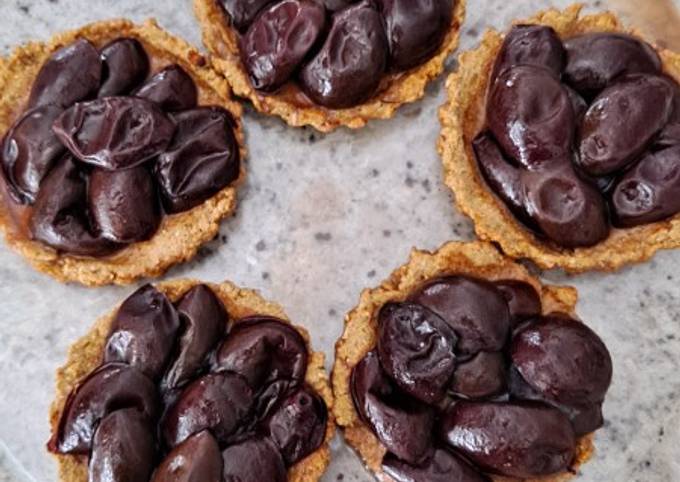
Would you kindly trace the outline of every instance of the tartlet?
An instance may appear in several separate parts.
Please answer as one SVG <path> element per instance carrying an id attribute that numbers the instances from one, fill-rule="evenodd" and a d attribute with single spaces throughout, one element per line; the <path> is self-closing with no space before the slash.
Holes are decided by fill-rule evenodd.
<path id="1" fill-rule="evenodd" d="M 287 465 L 287 481 L 307 482 L 319 480 L 330 460 L 329 444 L 334 434 L 334 424 L 332 415 L 333 397 L 324 367 L 324 355 L 311 350 L 308 333 L 302 328 L 292 325 L 280 306 L 265 300 L 255 291 L 238 287 L 228 282 L 217 284 L 204 284 L 194 280 L 185 279 L 164 282 L 155 286 L 145 285 L 121 305 L 127 310 L 121 325 L 134 330 L 135 316 L 144 317 L 147 299 L 151 301 L 151 309 L 162 312 L 148 317 L 155 327 L 156 351 L 164 347 L 163 319 L 169 316 L 165 312 L 168 308 L 166 299 L 176 304 L 184 300 L 185 295 L 190 294 L 195 298 L 184 307 L 179 305 L 180 320 L 187 320 L 188 316 L 193 317 L 192 327 L 198 326 L 195 318 L 216 312 L 205 300 L 206 293 L 213 293 L 226 311 L 223 316 L 229 318 L 226 338 L 218 338 L 199 369 L 190 376 L 186 368 L 190 356 L 185 356 L 189 349 L 180 352 L 180 358 L 177 358 L 177 347 L 169 350 L 173 354 L 160 371 L 155 367 L 155 377 L 148 373 L 154 363 L 148 360 L 156 355 L 145 353 L 142 345 L 132 348 L 121 338 L 114 340 L 117 335 L 111 331 L 116 321 L 118 308 L 99 319 L 87 334 L 70 347 L 66 363 L 56 371 L 56 396 L 51 406 L 49 419 L 53 437 L 48 445 L 51 451 L 69 445 L 73 451 L 83 453 L 75 446 L 83 442 L 84 438 L 60 438 L 64 426 L 59 424 L 65 408 L 88 375 L 105 360 L 103 367 L 124 368 L 135 371 L 137 377 L 146 377 L 158 387 L 161 404 L 165 406 L 165 412 L 161 418 L 156 420 L 164 431 L 168 419 L 173 417 L 174 406 L 183 401 L 183 392 L 189 392 L 198 382 L 216 374 L 222 373 L 240 379 L 239 387 L 249 379 L 247 375 L 260 372 L 248 372 L 247 365 L 232 372 L 218 372 L 213 363 L 226 363 L 222 357 L 221 351 L 226 349 L 224 340 L 228 340 L 237 333 L 243 334 L 249 328 L 270 324 L 287 326 L 303 341 L 306 348 L 306 369 L 300 382 L 285 382 L 281 371 L 270 372 L 276 374 L 269 388 L 281 382 L 284 391 L 264 392 L 257 396 L 268 402 L 275 400 L 271 405 L 256 405 L 261 408 L 267 406 L 267 411 L 258 413 L 278 414 L 291 393 L 296 394 L 309 389 L 326 407 L 326 422 L 322 429 L 323 437 L 317 440 L 317 445 L 312 452 L 302 452 L 300 447 L 311 449 L 311 442 L 297 438 L 280 450 L 283 457 L 294 457 L 295 463 Z M 59 477 L 62 482 L 83 482 L 88 480 L 88 455 L 55 454 L 59 467 Z M 220 449 L 224 448 L 217 434 L 219 425 L 197 433 L 174 428 L 173 435 L 183 435 L 184 443 L 178 440 L 180 448 L 195 436 L 211 432 L 220 443 Z M 268 440 L 269 445 L 280 447 L 274 436 L 259 432 L 254 436 L 248 427 L 239 441 L 232 442 L 236 445 L 263 437 Z M 173 469 L 171 464 L 165 478 L 158 480 L 179 480 L 171 477 L 187 477 L 186 467 L 190 465 L 177 458 L 177 466 Z M 106 421 L 113 414 L 127 411 L 124 407 L 115 406 L 102 420 Z M 270 354 L 275 346 L 290 354 L 292 345 L 270 345 Z M 75 429 L 80 437 L 84 433 L 82 426 Z M 316 433 L 307 426 L 301 433 Z M 290 428 L 290 424 L 280 423 L 276 426 Z M 145 405 L 138 400 L 136 411 Z M 183 347 L 192 346 L 191 342 L 181 343 Z M 176 336 L 185 337 L 180 328 Z M 307 404 L 302 402 L 298 407 L 309 408 Z M 163 430 L 161 440 L 168 440 Z M 142 391 L 138 391 L 139 397 L 144 398 Z M 238 345 L 229 348 L 238 350 Z M 110 362 L 116 357 L 119 362 Z M 90 434 L 95 441 L 98 437 L 94 435 Z M 159 460 L 153 464 L 158 468 Z M 293 410 L 288 414 L 300 413 Z M 247 376 L 242 378 L 242 370 Z M 303 365 L 294 365 L 297 369 Z M 157 442 L 161 447 L 164 442 Z M 240 375 L 229 375 L 236 372 Z M 267 399 L 270 395 L 276 398 Z M 291 338 L 285 338 L 289 343 Z M 128 376 L 131 381 L 135 378 Z M 314 430 L 319 431 L 318 425 Z M 264 466 L 266 461 L 261 460 Z"/>
<path id="2" fill-rule="evenodd" d="M 388 465 L 395 467 L 404 466 L 403 457 L 415 455 L 418 444 L 414 441 L 409 446 L 402 442 L 400 446 L 398 433 L 405 437 L 413 431 L 417 431 L 424 422 L 418 418 L 424 400 L 429 400 L 429 406 L 440 407 L 437 417 L 442 417 L 450 403 L 432 397 L 438 390 L 427 391 L 424 387 L 433 387 L 413 372 L 402 378 L 394 378 L 395 371 L 390 358 L 390 348 L 381 336 L 386 333 L 395 340 L 402 336 L 390 328 L 381 329 L 381 325 L 390 317 L 397 320 L 401 317 L 417 324 L 418 319 L 425 320 L 421 325 L 423 336 L 434 336 L 431 327 L 442 321 L 432 314 L 430 304 L 425 311 L 414 318 L 408 314 L 409 304 L 419 304 L 423 298 L 418 299 L 428 288 L 448 279 L 455 278 L 465 283 L 469 280 L 482 280 L 482 283 L 512 284 L 517 282 L 535 290 L 542 307 L 541 315 L 533 315 L 524 319 L 515 325 L 513 336 L 517 337 L 536 320 L 549 318 L 550 313 L 560 313 L 574 321 L 577 293 L 575 288 L 543 285 L 522 266 L 501 254 L 493 245 L 483 242 L 467 243 L 451 242 L 444 245 L 435 252 L 413 250 L 407 264 L 394 271 L 379 287 L 363 290 L 359 303 L 345 318 L 345 328 L 342 336 L 336 344 L 336 359 L 332 374 L 332 382 L 335 399 L 335 406 L 334 410 L 336 421 L 343 430 L 345 439 L 352 448 L 356 450 L 366 465 L 381 481 L 392 482 L 396 480 L 385 471 L 384 460 L 389 460 Z M 365 373 L 370 363 L 371 355 L 376 353 L 380 363 L 383 379 L 388 372 L 392 384 L 397 383 L 398 387 L 390 396 L 385 395 L 385 404 L 389 400 L 401 399 L 406 392 L 409 402 L 400 402 L 400 407 L 411 406 L 408 413 L 414 422 L 401 432 L 385 435 L 386 439 L 379 439 L 367 421 L 360 413 L 356 396 L 357 383 L 362 384 L 361 377 L 369 377 L 372 369 L 368 368 L 369 375 L 356 374 L 357 366 Z M 521 478 L 525 480 L 562 481 L 572 478 L 579 467 L 591 458 L 594 450 L 592 428 L 602 425 L 602 419 L 595 418 L 589 422 L 577 436 L 575 449 L 572 453 L 573 457 L 567 470 L 535 478 Z M 604 345 L 598 340 L 602 364 L 594 364 L 599 368 L 591 375 L 599 378 L 600 388 L 606 389 L 611 379 L 611 361 Z M 461 470 L 458 476 L 463 480 L 487 480 L 494 471 L 485 469 L 485 475 L 471 468 L 463 459 L 477 463 L 469 454 L 462 452 L 466 457 L 457 460 Z M 437 350 L 442 353 L 433 341 L 423 341 L 423 345 L 411 340 L 408 350 L 417 350 L 416 345 L 429 354 Z M 445 366 L 446 358 L 442 357 L 436 364 L 429 358 L 421 365 L 430 367 L 427 371 L 428 376 Z M 390 455 L 383 440 L 389 440 L 406 455 Z M 460 390 L 461 383 L 452 381 L 448 385 L 440 384 L 438 389 L 447 386 L 446 390 Z M 376 399 L 381 397 L 378 393 L 387 388 L 378 388 L 383 382 L 375 382 L 375 387 L 371 393 Z M 474 436 L 470 432 L 470 444 L 474 445 L 473 440 L 485 441 L 484 432 Z M 434 450 L 441 451 L 443 441 L 433 438 Z M 436 298 L 439 288 L 433 288 L 428 295 L 431 302 Z M 520 480 L 517 478 L 494 475 L 492 480 Z M 433 428 L 435 434 L 444 419 L 437 418 Z M 467 400 L 481 401 L 494 399 L 473 397 Z M 509 386 L 505 389 L 515 393 L 510 387 L 510 371 L 506 380 Z M 393 421 L 393 427 L 398 418 L 393 414 L 387 419 Z M 453 406 L 467 398 L 463 397 L 453 401 Z M 438 467 L 455 465 L 445 462 L 439 463 Z M 476 377 L 467 380 L 475 386 Z M 391 313 L 399 313 L 400 308 L 402 312 L 395 319 Z M 413 324 L 411 333 L 419 332 Z M 462 453 L 457 449 L 453 449 L 454 454 Z M 417 401 L 414 397 L 413 393 L 419 393 Z M 489 298 L 489 307 L 495 301 Z M 392 306 L 401 306 L 396 312 Z M 412 360 L 415 365 L 419 364 L 414 357 Z M 415 405 L 402 405 L 415 402 L 419 403 Z M 503 404 L 503 398 L 498 398 L 498 402 Z M 442 478 L 444 473 L 435 471 Z M 575 321 L 577 325 L 583 327 L 582 323 Z M 505 299 L 510 300 L 507 295 L 503 292 Z M 525 430 L 517 427 L 521 434 Z M 403 480 L 412 480 L 406 476 Z M 461 357 L 461 364 L 466 362 Z M 458 380 L 457 375 L 451 380 Z M 511 313 L 517 308 L 511 308 Z"/>
<path id="3" fill-rule="evenodd" d="M 465 15 L 465 0 L 455 0 L 451 22 L 440 46 L 426 61 L 405 71 L 385 74 L 376 94 L 359 104 L 341 108 L 326 108 L 310 100 L 295 83 L 289 81 L 273 93 L 266 94 L 255 89 L 241 59 L 239 32 L 230 23 L 224 10 L 216 0 L 194 0 L 194 10 L 202 28 L 204 44 L 210 53 L 216 67 L 227 79 L 236 95 L 248 99 L 259 112 L 280 117 L 292 126 L 311 126 L 322 132 L 329 132 L 339 127 L 362 128 L 369 120 L 390 118 L 401 105 L 415 101 L 424 95 L 426 85 L 444 70 L 446 57 L 457 48 L 460 31 Z M 333 3 L 345 5 L 353 1 L 329 1 Z"/>
<path id="4" fill-rule="evenodd" d="M 486 96 L 495 62 L 504 40 L 504 36 L 494 31 L 487 31 L 477 49 L 462 54 L 458 71 L 451 75 L 447 81 L 448 102 L 439 110 L 442 129 L 438 147 L 443 161 L 446 183 L 453 191 L 457 206 L 474 221 L 476 234 L 482 239 L 498 243 L 505 253 L 515 258 L 528 258 L 544 269 L 559 267 L 573 273 L 594 270 L 613 271 L 627 264 L 645 261 L 659 250 L 680 247 L 680 213 L 658 221 L 626 228 L 613 226 L 605 238 L 593 245 L 565 248 L 535 234 L 511 212 L 504 201 L 494 193 L 487 183 L 475 157 L 472 142 L 485 125 Z M 552 27 L 561 40 L 580 34 L 603 32 L 624 33 L 643 39 L 636 31 L 626 29 L 614 14 L 605 12 L 581 17 L 581 5 L 574 5 L 562 11 L 548 10 L 526 20 L 513 22 L 517 25 L 532 25 Z M 667 50 L 656 48 L 664 73 L 676 81 L 680 80 L 680 55 Z"/>
<path id="5" fill-rule="evenodd" d="M 240 160 L 238 170 L 232 175 L 235 179 L 203 202 L 187 210 L 163 217 L 153 236 L 146 240 L 132 243 L 106 256 L 94 257 L 71 255 L 32 239 L 25 220 L 15 223 L 16 217 L 8 208 L 0 209 L 0 230 L 4 233 L 7 244 L 22 255 L 38 270 L 48 274 L 61 281 L 73 281 L 92 286 L 114 283 L 125 284 L 143 276 L 158 276 L 172 265 L 189 259 L 194 256 L 200 246 L 216 237 L 221 220 L 234 212 L 236 205 L 236 188 L 244 180 L 245 172 L 242 161 L 245 156 L 244 135 L 240 119 L 242 111 L 240 105 L 232 100 L 229 85 L 214 70 L 209 60 L 184 41 L 165 32 L 152 19 L 138 26 L 128 20 L 110 20 L 91 24 L 77 30 L 60 33 L 46 43 L 32 42 L 18 48 L 0 64 L 0 131 L 6 132 L 15 121 L 26 104 L 33 81 L 44 64 L 56 52 L 65 47 L 87 40 L 98 49 L 115 40 L 126 39 L 138 43 L 148 56 L 149 80 L 165 66 L 186 72 L 195 85 L 197 106 L 213 106 L 230 119 L 232 132 L 236 143 L 235 156 Z M 3 203 L 11 203 L 7 178 L 5 173 L 0 183 Z"/>

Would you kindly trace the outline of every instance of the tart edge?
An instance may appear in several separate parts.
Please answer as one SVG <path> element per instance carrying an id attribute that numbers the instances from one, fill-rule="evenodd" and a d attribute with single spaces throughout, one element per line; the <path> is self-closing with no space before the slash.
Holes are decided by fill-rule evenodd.
<path id="1" fill-rule="evenodd" d="M 416 101 L 424 96 L 426 85 L 444 71 L 446 58 L 458 47 L 460 33 L 465 17 L 466 5 L 465 0 L 455 0 L 454 13 L 449 30 L 442 45 L 436 54 L 425 63 L 396 76 L 387 88 L 368 101 L 360 105 L 345 109 L 330 109 L 319 106 L 301 107 L 294 104 L 277 94 L 259 94 L 252 86 L 240 59 L 238 43 L 238 35 L 232 27 L 226 24 L 224 13 L 214 0 L 194 0 L 194 11 L 201 27 L 203 42 L 220 74 L 225 76 L 236 95 L 248 99 L 257 111 L 269 115 L 279 116 L 290 126 L 297 127 L 309 125 L 321 132 L 330 132 L 342 126 L 354 129 L 364 127 L 369 120 L 391 118 L 402 105 Z M 228 53 L 228 58 L 222 58 L 223 53 Z M 223 52 L 221 46 L 229 51 Z"/>
<path id="2" fill-rule="evenodd" d="M 680 248 L 680 213 L 666 220 L 626 229 L 613 228 L 608 238 L 592 247 L 572 249 L 562 248 L 545 242 L 533 234 L 519 221 L 489 187 L 480 173 L 470 142 L 478 132 L 484 113 L 489 75 L 504 37 L 494 30 L 488 30 L 475 50 L 462 53 L 459 58 L 459 69 L 446 80 L 447 101 L 440 109 L 441 134 L 437 145 L 443 164 L 445 182 L 452 192 L 456 204 L 462 212 L 472 219 L 476 233 L 481 239 L 499 243 L 504 252 L 514 258 L 529 258 L 543 269 L 562 268 L 571 274 L 593 270 L 614 271 L 628 264 L 646 262 L 660 249 Z M 581 16 L 582 5 L 575 4 L 562 11 L 554 9 L 542 12 L 531 18 L 513 23 L 518 24 L 527 23 L 548 25 L 554 28 L 561 37 L 587 32 L 600 31 L 626 32 L 643 38 L 637 31 L 625 29 L 613 13 L 607 12 Z M 680 55 L 665 49 L 656 48 L 662 60 L 665 72 L 680 83 Z"/>
<path id="3" fill-rule="evenodd" d="M 231 113 L 235 121 L 235 133 L 241 156 L 241 171 L 238 179 L 193 209 L 173 215 L 164 216 L 160 227 L 150 240 L 132 244 L 108 257 L 96 258 L 79 257 L 58 252 L 50 247 L 16 234 L 13 222 L 5 210 L 0 210 L 0 229 L 8 245 L 24 257 L 34 268 L 63 282 L 77 282 L 90 286 L 110 284 L 128 284 L 141 277 L 157 277 L 173 265 L 191 259 L 203 244 L 213 239 L 218 233 L 221 220 L 235 212 L 238 186 L 244 182 L 245 137 L 241 120 L 242 107 L 232 99 L 230 87 L 214 70 L 208 59 L 185 41 L 166 32 L 152 19 L 138 25 L 124 19 L 91 23 L 79 29 L 59 33 L 46 42 L 30 42 L 15 49 L 10 55 L 0 61 L 0 131 L 5 132 L 14 121 L 27 96 L 27 84 L 29 90 L 38 71 L 53 52 L 79 38 L 85 38 L 97 43 L 113 40 L 119 37 L 132 37 L 142 42 L 151 57 L 159 55 L 181 65 L 194 79 L 200 94 L 209 90 L 212 97 L 220 99 L 220 105 Z"/>
<path id="4" fill-rule="evenodd" d="M 50 407 L 49 418 L 51 433 L 55 433 L 68 395 L 79 383 L 85 377 L 101 363 L 103 350 L 111 325 L 120 306 L 120 302 L 113 310 L 98 319 L 86 334 L 69 347 L 66 363 L 56 371 L 56 395 Z M 324 443 L 314 452 L 288 469 L 288 482 L 314 482 L 319 480 L 330 462 L 330 444 L 335 432 L 334 414 L 333 410 L 334 400 L 327 373 L 324 368 L 324 354 L 312 351 L 309 334 L 304 328 L 293 325 L 305 340 L 309 354 L 309 361 L 305 380 L 324 400 L 328 409 L 328 419 Z M 186 292 L 198 284 L 207 284 L 224 304 L 232 322 L 246 316 L 259 314 L 277 317 L 292 325 L 281 306 L 266 300 L 255 290 L 240 288 L 228 281 L 217 284 L 213 283 L 205 283 L 191 279 L 178 279 L 153 285 L 167 296 L 172 302 L 176 302 Z M 53 455 L 58 463 L 59 481 L 64 482 L 86 482 L 88 478 L 88 468 L 86 458 L 82 456 Z"/>
<path id="5" fill-rule="evenodd" d="M 485 242 L 448 242 L 433 252 L 414 249 L 411 253 L 408 262 L 397 269 L 376 288 L 362 290 L 358 305 L 346 315 L 343 335 L 336 344 L 336 359 L 331 376 L 335 401 L 335 420 L 344 432 L 345 440 L 360 456 L 366 466 L 383 482 L 395 481 L 381 470 L 381 461 L 386 451 L 369 427 L 361 421 L 353 403 L 350 388 L 350 379 L 352 370 L 364 356 L 376 346 L 378 329 L 376 315 L 378 309 L 389 301 L 402 301 L 417 287 L 427 280 L 448 274 L 465 274 L 491 280 L 513 279 L 526 282 L 536 288 L 541 297 L 545 314 L 555 311 L 565 312 L 574 317 L 577 293 L 573 287 L 544 285 L 525 268 L 499 252 L 492 244 Z M 577 469 L 593 456 L 594 449 L 592 433 L 579 439 L 573 468 Z M 565 472 L 556 475 L 527 481 L 562 482 L 572 478 L 575 474 L 571 472 Z M 509 482 L 515 479 L 496 476 L 492 480 Z"/>

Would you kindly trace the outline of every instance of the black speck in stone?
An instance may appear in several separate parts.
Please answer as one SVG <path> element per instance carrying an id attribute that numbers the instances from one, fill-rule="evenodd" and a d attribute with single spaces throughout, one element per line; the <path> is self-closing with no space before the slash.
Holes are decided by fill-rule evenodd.
<path id="1" fill-rule="evenodd" d="M 382 231 L 383 237 L 389 238 L 390 236 L 391 238 L 391 231 L 387 229 L 386 229 Z"/>
<path id="2" fill-rule="evenodd" d="M 373 177 L 374 178 L 379 176 L 380 172 L 379 170 L 374 168 L 374 169 L 371 170 L 371 177 Z"/>
<path id="3" fill-rule="evenodd" d="M 282 170 L 283 166 L 284 165 L 280 162 L 277 162 L 275 166 L 278 171 Z"/>
<path id="4" fill-rule="evenodd" d="M 255 247 L 257 251 L 261 252 L 266 250 L 266 244 L 264 240 L 259 240 L 261 241 L 258 241 Z"/>
<path id="5" fill-rule="evenodd" d="M 314 236 L 317 241 L 321 242 L 325 242 L 329 241 L 333 238 L 332 237 L 331 233 L 327 232 L 317 232 Z"/>
<path id="6" fill-rule="evenodd" d="M 308 138 L 310 144 L 311 144 L 315 143 L 317 139 L 315 134 L 313 133 L 311 133 Z"/>
<path id="7" fill-rule="evenodd" d="M 413 187 L 416 182 L 415 179 L 410 176 L 407 176 L 405 179 L 405 185 L 410 188 Z"/>
<path id="8" fill-rule="evenodd" d="M 422 186 L 424 190 L 428 193 L 432 192 L 431 191 L 431 184 L 429 180 L 430 179 L 424 179 L 421 183 Z"/>
<path id="9" fill-rule="evenodd" d="M 338 474 L 336 479 L 337 481 L 341 481 L 344 480 L 344 474 L 340 473 L 341 474 Z"/>
<path id="10" fill-rule="evenodd" d="M 334 308 L 330 308 L 328 311 L 328 315 L 332 317 L 336 316 L 337 314 L 337 312 Z"/>
<path id="11" fill-rule="evenodd" d="M 19 9 L 25 14 L 29 14 L 30 12 L 30 7 L 26 5 L 19 5 Z"/>
<path id="12" fill-rule="evenodd" d="M 220 236 L 220 240 L 223 244 L 227 244 L 228 242 L 228 236 L 224 234 Z"/>
<path id="13" fill-rule="evenodd" d="M 376 271 L 375 270 L 371 270 L 367 273 L 367 277 L 370 278 L 371 278 L 375 277 L 376 273 Z"/>
<path id="14" fill-rule="evenodd" d="M 479 33 L 477 29 L 475 28 L 470 28 L 465 34 L 471 37 L 476 37 Z"/>
<path id="15" fill-rule="evenodd" d="M 412 169 L 414 166 L 413 162 L 411 161 L 407 161 L 406 166 L 408 169 Z"/>
<path id="16" fill-rule="evenodd" d="M 268 272 L 262 272 L 262 276 L 261 274 L 263 280 L 268 280 L 270 276 Z"/>

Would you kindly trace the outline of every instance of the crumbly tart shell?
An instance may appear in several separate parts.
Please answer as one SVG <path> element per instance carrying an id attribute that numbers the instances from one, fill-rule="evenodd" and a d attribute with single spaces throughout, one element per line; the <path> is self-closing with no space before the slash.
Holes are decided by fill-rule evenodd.
<path id="1" fill-rule="evenodd" d="M 312 104 L 311 101 L 295 102 L 295 98 L 306 97 L 298 87 L 290 82 L 277 93 L 271 94 L 263 94 L 254 89 L 240 58 L 239 34 L 229 23 L 228 19 L 216 0 L 194 0 L 194 11 L 201 25 L 203 42 L 212 56 L 212 61 L 221 74 L 226 77 L 236 95 L 250 100 L 256 110 L 264 114 L 279 116 L 291 126 L 297 127 L 309 125 L 322 132 L 330 132 L 342 126 L 354 129 L 362 128 L 370 120 L 391 118 L 399 107 L 404 104 L 413 102 L 424 96 L 426 85 L 444 71 L 446 58 L 458 47 L 461 26 L 465 18 L 466 0 L 455 0 L 454 13 L 449 30 L 440 48 L 430 60 L 419 66 L 398 74 L 386 74 L 377 94 L 367 102 L 354 107 L 343 109 L 331 109 Z"/>
<path id="2" fill-rule="evenodd" d="M 338 424 L 344 431 L 344 439 L 361 457 L 366 465 L 381 482 L 395 482 L 381 469 L 381 461 L 386 451 L 369 427 L 361 420 L 354 405 L 350 389 L 351 372 L 361 359 L 377 345 L 378 329 L 377 314 L 380 308 L 388 302 L 405 300 L 411 292 L 428 280 L 438 277 L 455 274 L 472 276 L 493 281 L 513 279 L 526 282 L 533 286 L 541 296 L 544 314 L 559 311 L 575 317 L 577 294 L 575 288 L 543 285 L 522 266 L 501 254 L 492 244 L 484 242 L 449 242 L 433 252 L 413 250 L 407 263 L 393 272 L 379 287 L 362 291 L 358 305 L 346 315 L 344 332 L 336 345 L 336 358 L 332 376 L 332 382 L 335 399 L 335 417 Z M 563 482 L 573 477 L 580 466 L 593 456 L 593 433 L 578 440 L 577 454 L 571 471 L 539 479 L 531 479 L 526 482 Z M 509 482 L 517 480 L 498 476 L 492 478 L 496 482 Z"/>
<path id="3" fill-rule="evenodd" d="M 536 236 L 519 221 L 490 189 L 479 171 L 471 143 L 484 125 L 488 80 L 504 36 L 490 29 L 485 34 L 478 49 L 460 54 L 458 70 L 449 77 L 446 83 L 448 102 L 441 107 L 439 115 L 442 128 L 438 149 L 443 161 L 445 182 L 453 192 L 457 206 L 474 221 L 476 234 L 482 239 L 498 243 L 505 253 L 515 258 L 528 258 L 544 269 L 559 268 L 575 273 L 593 270 L 614 271 L 627 264 L 646 261 L 660 249 L 680 248 L 680 213 L 667 220 L 628 229 L 613 229 L 607 239 L 592 247 L 572 249 L 563 248 Z M 625 29 L 615 15 L 609 12 L 580 16 L 582 5 L 578 4 L 562 10 L 549 10 L 515 24 L 539 24 L 551 26 L 563 38 L 587 32 L 626 32 L 642 37 L 637 31 Z M 657 49 L 667 74 L 680 82 L 680 55 L 665 49 Z"/>
<path id="4" fill-rule="evenodd" d="M 232 114 L 236 123 L 235 132 L 241 155 L 241 173 L 237 180 L 200 205 L 186 212 L 165 216 L 158 230 L 151 240 L 132 244 L 109 256 L 98 258 L 80 257 L 61 253 L 41 243 L 30 240 L 27 234 L 17 228 L 7 209 L 0 209 L 0 231 L 4 233 L 7 244 L 22 255 L 38 270 L 64 282 L 77 282 L 91 286 L 110 284 L 128 284 L 141 277 L 157 277 L 173 265 L 191 259 L 203 244 L 213 239 L 218 233 L 220 221 L 235 212 L 237 187 L 244 181 L 245 139 L 241 120 L 242 107 L 232 99 L 230 88 L 224 79 L 216 73 L 210 61 L 185 41 L 166 33 L 153 19 L 138 25 L 126 20 L 120 19 L 89 24 L 80 29 L 58 34 L 46 43 L 30 42 L 18 48 L 0 63 L 0 132 L 5 132 L 19 115 L 27 100 L 33 81 L 42 65 L 54 51 L 83 37 L 99 47 L 119 37 L 131 37 L 141 42 L 150 58 L 152 72 L 172 63 L 178 64 L 190 74 L 197 86 L 199 105 L 220 105 Z M 0 198 L 4 194 L 0 185 Z"/>
<path id="5" fill-rule="evenodd" d="M 56 371 L 56 396 L 50 408 L 49 418 L 52 434 L 56 431 L 68 395 L 78 384 L 85 377 L 101 363 L 106 338 L 118 309 L 117 308 L 99 319 L 85 336 L 80 339 L 69 348 L 66 364 Z M 309 360 L 305 380 L 324 400 L 328 408 L 329 417 L 324 441 L 321 447 L 288 470 L 288 482 L 315 482 L 319 480 L 330 462 L 330 451 L 329 444 L 335 433 L 335 425 L 333 417 L 333 407 L 334 401 L 328 377 L 324 367 L 324 354 L 312 351 L 308 331 L 298 326 L 294 326 L 306 341 L 309 354 Z M 206 283 L 223 302 L 232 320 L 236 320 L 253 315 L 265 315 L 277 317 L 289 323 L 290 321 L 281 307 L 277 304 L 267 301 L 256 291 L 237 287 L 228 281 L 218 284 Z M 88 478 L 87 460 L 84 456 L 56 455 L 60 482 L 87 482 Z M 175 302 L 200 282 L 192 279 L 180 279 L 155 284 L 156 288 L 167 295 L 171 302 Z"/>

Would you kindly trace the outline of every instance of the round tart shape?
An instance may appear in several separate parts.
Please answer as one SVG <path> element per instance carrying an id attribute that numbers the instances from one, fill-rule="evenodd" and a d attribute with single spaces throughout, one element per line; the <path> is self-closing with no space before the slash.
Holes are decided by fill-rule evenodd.
<path id="1" fill-rule="evenodd" d="M 518 258 L 529 258 L 544 269 L 559 267 L 568 271 L 615 270 L 624 265 L 649 259 L 657 250 L 680 247 L 680 206 L 676 198 L 680 185 L 680 158 L 678 154 L 675 120 L 679 107 L 680 55 L 651 46 L 634 31 L 626 30 L 611 12 L 580 16 L 581 6 L 575 5 L 563 11 L 550 10 L 518 23 L 505 37 L 494 31 L 487 32 L 476 50 L 461 54 L 459 70 L 447 80 L 448 101 L 440 110 L 442 131 L 438 147 L 444 163 L 445 181 L 455 194 L 456 203 L 474 222 L 478 237 L 498 243 L 506 254 Z"/>
<path id="2" fill-rule="evenodd" d="M 157 276 L 176 263 L 191 259 L 202 244 L 216 237 L 220 221 L 235 210 L 236 189 L 246 175 L 242 164 L 245 154 L 240 105 L 232 101 L 228 84 L 214 71 L 209 61 L 185 42 L 166 33 L 152 20 L 138 26 L 124 19 L 96 23 L 58 35 L 46 43 L 30 43 L 17 49 L 0 65 L 0 131 L 3 135 L 0 152 L 0 227 L 8 243 L 37 269 L 63 281 L 76 281 L 87 285 L 124 284 L 143 276 Z"/>
<path id="3" fill-rule="evenodd" d="M 483 242 L 470 243 L 450 242 L 434 253 L 414 250 L 408 263 L 393 272 L 379 287 L 362 291 L 359 303 L 346 317 L 344 333 L 336 345 L 336 360 L 332 375 L 336 421 L 344 430 L 345 439 L 382 482 L 435 482 L 451 480 L 478 482 L 493 480 L 568 480 L 593 454 L 593 432 L 603 425 L 601 406 L 613 375 L 610 354 L 600 338 L 574 315 L 577 294 L 574 288 L 543 285 L 523 267 L 500 253 L 493 245 Z"/>
<path id="4" fill-rule="evenodd" d="M 309 125 L 324 133 L 341 126 L 360 129 L 371 119 L 390 118 L 401 105 L 422 98 L 426 84 L 443 71 L 446 58 L 458 46 L 459 32 L 465 16 L 465 0 L 425 0 L 414 2 L 399 0 L 263 0 L 252 2 L 244 0 L 194 0 L 194 9 L 202 28 L 204 42 L 217 69 L 225 75 L 236 95 L 249 99 L 258 111 L 279 116 L 292 126 Z"/>
<path id="5" fill-rule="evenodd" d="M 335 432 L 332 411 L 333 400 L 322 354 L 310 350 L 308 332 L 291 324 L 280 307 L 263 299 L 258 293 L 227 283 L 203 284 L 193 280 L 177 280 L 141 287 L 112 312 L 98 320 L 88 334 L 71 346 L 66 364 L 57 371 L 56 397 L 50 409 L 51 438 L 47 449 L 57 457 L 61 482 L 148 480 L 155 482 L 176 481 L 318 481 L 330 460 L 329 442 Z"/>

